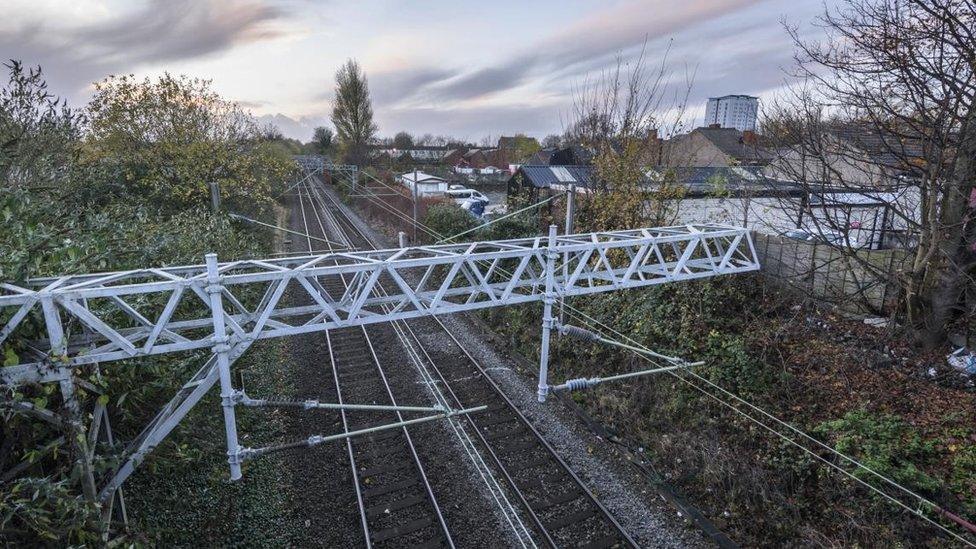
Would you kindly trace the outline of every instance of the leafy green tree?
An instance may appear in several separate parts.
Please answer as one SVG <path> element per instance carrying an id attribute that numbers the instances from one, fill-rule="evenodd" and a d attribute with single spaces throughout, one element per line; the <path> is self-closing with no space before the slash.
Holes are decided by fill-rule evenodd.
<path id="1" fill-rule="evenodd" d="M 145 195 L 165 209 L 180 210 L 209 203 L 211 181 L 218 183 L 224 204 L 237 211 L 259 211 L 271 205 L 272 185 L 283 180 L 292 168 L 290 160 L 282 149 L 270 146 L 249 114 L 234 103 L 225 100 L 212 90 L 210 81 L 166 74 L 155 80 L 137 80 L 131 75 L 110 77 L 96 84 L 94 97 L 89 105 L 90 133 L 83 157 L 84 163 L 110 169 L 118 183 L 130 191 Z"/>
<path id="2" fill-rule="evenodd" d="M 325 155 L 330 153 L 333 148 L 335 135 L 331 128 L 321 126 L 315 128 L 312 143 L 317 153 Z"/>
<path id="3" fill-rule="evenodd" d="M 541 149 L 540 145 L 536 139 L 522 134 L 516 134 L 512 141 L 509 159 L 514 162 L 523 162 Z"/>
<path id="4" fill-rule="evenodd" d="M 373 121 L 373 114 L 367 80 L 358 63 L 351 58 L 337 70 L 335 96 L 332 115 L 332 122 L 335 127 L 344 160 L 349 163 L 363 166 L 367 158 L 367 146 L 377 133 L 377 127 Z"/>

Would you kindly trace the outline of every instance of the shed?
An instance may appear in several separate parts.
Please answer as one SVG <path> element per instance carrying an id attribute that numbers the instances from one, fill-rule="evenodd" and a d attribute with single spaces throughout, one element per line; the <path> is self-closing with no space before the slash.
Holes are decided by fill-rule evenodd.
<path id="1" fill-rule="evenodd" d="M 397 181 L 408 188 L 412 195 L 415 191 L 418 197 L 435 196 L 443 195 L 448 189 L 448 181 L 442 178 L 422 172 L 417 171 L 404 173 L 397 177 Z"/>

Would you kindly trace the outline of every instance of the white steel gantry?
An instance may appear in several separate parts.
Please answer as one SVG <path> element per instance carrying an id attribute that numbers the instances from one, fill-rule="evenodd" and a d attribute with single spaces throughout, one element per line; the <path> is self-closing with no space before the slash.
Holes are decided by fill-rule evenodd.
<path id="1" fill-rule="evenodd" d="M 346 251 L 297 257 L 219 263 L 212 253 L 202 265 L 66 276 L 33 280 L 22 286 L 0 283 L 0 343 L 42 325 L 47 338 L 25 344 L 27 363 L 0 368 L 0 385 L 72 380 L 72 370 L 85 365 L 208 348 L 214 354 L 128 447 L 119 470 L 99 493 L 105 500 L 215 383 L 220 382 L 232 479 L 240 478 L 240 462 L 256 453 L 238 445 L 234 410 L 247 396 L 232 386 L 229 366 L 257 340 L 316 332 L 337 328 L 540 301 L 545 306 L 539 384 L 540 401 L 550 389 L 547 377 L 548 332 L 557 325 L 551 307 L 560 298 L 757 270 L 759 265 L 748 229 L 721 225 L 705 224 L 557 236 L 554 226 L 547 237 L 424 246 L 371 251 Z M 348 284 L 342 291 L 330 291 L 325 281 L 343 274 Z M 306 304 L 284 303 L 285 290 L 307 294 Z M 387 294 L 376 292 L 382 277 L 387 280 Z"/>

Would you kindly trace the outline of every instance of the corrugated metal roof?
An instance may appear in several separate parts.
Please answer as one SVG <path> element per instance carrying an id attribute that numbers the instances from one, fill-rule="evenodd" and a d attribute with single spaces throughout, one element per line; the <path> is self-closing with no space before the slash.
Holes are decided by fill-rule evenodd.
<path id="1" fill-rule="evenodd" d="M 761 166 L 736 166 L 734 167 L 679 167 L 675 168 L 657 167 L 649 169 L 645 174 L 652 186 L 667 181 L 684 187 L 689 196 L 708 196 L 718 194 L 728 194 L 747 193 L 751 195 L 791 193 L 799 193 L 802 188 L 794 183 L 764 176 Z"/>
<path id="2" fill-rule="evenodd" d="M 522 165 L 513 176 L 513 180 L 521 175 L 523 185 L 531 185 L 538 188 L 548 188 L 554 184 L 562 184 L 573 183 L 585 187 L 592 186 L 594 179 L 592 166 L 554 166 Z"/>

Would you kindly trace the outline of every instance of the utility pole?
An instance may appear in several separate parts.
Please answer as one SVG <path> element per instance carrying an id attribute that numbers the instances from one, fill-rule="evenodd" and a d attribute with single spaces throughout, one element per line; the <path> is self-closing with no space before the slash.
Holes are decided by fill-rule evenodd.
<path id="1" fill-rule="evenodd" d="M 413 173 L 412 197 L 413 199 L 413 211 L 412 215 L 413 225 L 413 237 L 412 242 L 417 243 L 418 208 L 418 173 L 415 166 Z"/>
<path id="2" fill-rule="evenodd" d="M 220 200 L 219 185 L 217 181 L 210 181 L 209 185 L 211 197 L 212 212 L 217 213 L 220 208 Z"/>

